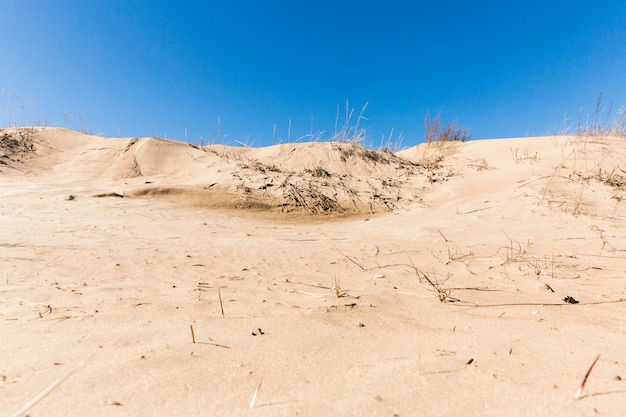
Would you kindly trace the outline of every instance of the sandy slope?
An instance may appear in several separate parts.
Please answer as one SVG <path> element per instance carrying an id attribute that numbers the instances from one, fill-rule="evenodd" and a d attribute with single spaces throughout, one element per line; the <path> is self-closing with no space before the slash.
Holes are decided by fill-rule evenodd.
<path id="1" fill-rule="evenodd" d="M 487 415 L 620 416 L 626 408 L 625 310 L 626 306 L 626 171 L 625 139 L 552 137 L 484 141 L 413 148 L 396 154 L 369 151 L 347 144 L 289 144 L 255 150 L 217 146 L 203 148 L 157 139 L 106 139 L 53 128 L 0 130 L 0 341 L 0 415 L 11 416 L 59 377 L 70 375 L 27 413 L 31 416 L 222 415 L 312 416 L 331 415 L 414 416 Z M 597 354 L 602 354 L 588 381 L 583 399 L 572 399 L 587 369 Z M 260 380 L 262 384 L 253 409 L 249 403 Z"/>

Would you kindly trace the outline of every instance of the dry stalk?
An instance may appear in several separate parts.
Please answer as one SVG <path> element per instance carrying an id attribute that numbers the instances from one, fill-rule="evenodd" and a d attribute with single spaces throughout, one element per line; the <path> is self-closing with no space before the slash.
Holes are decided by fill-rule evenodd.
<path id="1" fill-rule="evenodd" d="M 459 254 L 458 248 L 455 248 L 455 250 L 453 254 L 450 248 L 450 242 L 443 234 L 438 228 L 437 230 L 442 237 L 446 243 L 447 246 L 448 260 L 446 263 L 446 265 L 450 264 L 453 261 L 457 261 L 472 255 L 472 253 L 471 252 L 466 254 L 460 253 Z"/>
<path id="2" fill-rule="evenodd" d="M 221 315 L 224 320 L 225 316 L 224 309 L 221 294 L 220 288 L 218 285 L 218 295 L 220 304 L 221 314 Z"/>
<path id="3" fill-rule="evenodd" d="M 54 381 L 46 388 L 33 398 L 20 409 L 11 416 L 13 417 L 22 417 L 36 404 L 51 392 L 62 383 L 78 369 L 72 369 L 65 374 Z"/>
<path id="4" fill-rule="evenodd" d="M 414 270 L 420 281 L 423 279 L 434 289 L 440 302 L 453 302 L 458 301 L 457 299 L 450 297 L 450 290 L 443 289 L 441 286 L 436 280 L 431 280 L 428 275 L 423 272 L 418 268 L 417 268 L 411 260 L 411 265 Z"/>
<path id="5" fill-rule="evenodd" d="M 340 252 L 345 258 L 357 266 L 363 271 L 367 270 L 366 269 L 361 262 L 350 257 Z"/>
<path id="6" fill-rule="evenodd" d="M 254 406 L 263 381 L 263 378 L 260 378 L 260 379 L 255 390 L 249 406 L 249 407 L 251 410 Z"/>
<path id="7" fill-rule="evenodd" d="M 331 289 L 331 290 L 335 295 L 338 299 L 339 298 L 347 296 L 347 292 L 341 289 L 340 284 L 337 278 L 335 276 L 335 280 L 334 285 Z"/>
<path id="8" fill-rule="evenodd" d="M 592 363 L 585 375 L 576 393 L 574 398 L 578 400 L 579 399 L 580 399 L 584 390 L 586 382 L 593 368 L 599 359 L 600 358 L 600 354 L 599 353 Z"/>

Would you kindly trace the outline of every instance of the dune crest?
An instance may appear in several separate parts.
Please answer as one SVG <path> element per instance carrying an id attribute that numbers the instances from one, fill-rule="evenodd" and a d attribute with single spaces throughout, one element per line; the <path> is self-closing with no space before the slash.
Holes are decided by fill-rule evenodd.
<path id="1" fill-rule="evenodd" d="M 347 216 L 378 213 L 422 203 L 420 194 L 432 183 L 446 181 L 454 172 L 440 164 L 427 164 L 385 151 L 371 150 L 350 143 L 306 143 L 278 145 L 264 148 L 245 148 L 216 145 L 201 147 L 179 142 L 153 138 L 110 139 L 84 135 L 56 128 L 4 129 L 12 150 L 23 155 L 11 165 L 26 174 L 42 177 L 62 177 L 65 184 L 74 179 L 78 183 L 99 180 L 105 183 L 113 182 L 115 193 L 130 197 L 163 197 L 182 203 L 200 207 L 281 214 Z"/>

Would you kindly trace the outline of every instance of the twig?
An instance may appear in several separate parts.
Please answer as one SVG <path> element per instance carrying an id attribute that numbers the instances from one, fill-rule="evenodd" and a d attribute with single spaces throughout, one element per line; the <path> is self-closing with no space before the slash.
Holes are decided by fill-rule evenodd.
<path id="1" fill-rule="evenodd" d="M 258 384 L 254 393 L 251 401 L 249 407 L 251 409 L 254 407 L 257 396 L 260 390 L 262 384 L 263 378 L 261 378 L 258 383 Z"/>
<path id="2" fill-rule="evenodd" d="M 291 281 L 288 279 L 286 279 L 286 283 L 301 285 L 318 288 L 327 290 L 331 290 L 333 288 L 329 287 L 320 285 L 312 284 L 305 283 L 296 281 Z"/>
<path id="3" fill-rule="evenodd" d="M 359 262 L 344 254 L 340 251 L 337 251 L 342 255 L 348 260 L 353 263 L 357 266 L 363 271 L 365 271 L 366 270 L 363 265 L 362 266 Z"/>
<path id="4" fill-rule="evenodd" d="M 232 347 L 215 343 L 209 342 L 205 342 L 199 341 L 196 343 L 200 344 L 204 344 L 219 347 L 229 349 L 233 348 Z"/>
<path id="5" fill-rule="evenodd" d="M 194 344 L 196 343 L 194 331 L 193 327 L 190 323 L 190 328 L 192 340 L 193 345 Z"/>
<path id="6" fill-rule="evenodd" d="M 537 303 L 529 302 L 525 303 L 524 302 L 520 303 L 510 303 L 488 304 L 473 304 L 474 307 L 493 307 L 516 306 L 555 306 L 560 307 L 567 306 L 571 306 L 574 304 L 566 303 Z M 603 301 L 589 302 L 582 302 L 577 305 L 581 306 L 586 305 L 599 305 L 606 304 L 619 303 L 626 302 L 626 299 L 618 299 L 616 300 Z"/>
<path id="7" fill-rule="evenodd" d="M 574 398 L 577 400 L 580 399 L 582 394 L 585 387 L 586 382 L 593 368 L 600 357 L 600 354 L 598 354 L 594 361 L 592 363 L 584 377 L 576 393 Z"/>
<path id="8" fill-rule="evenodd" d="M 224 319 L 225 317 L 223 305 L 220 288 L 218 285 L 218 294 L 220 305 L 222 318 Z"/>
<path id="9" fill-rule="evenodd" d="M 293 292 L 302 294 L 318 298 L 326 297 L 328 295 L 326 294 L 316 294 L 302 291 L 298 290 L 290 290 L 290 292 Z M 332 288 L 328 289 L 331 290 L 332 290 Z"/>
<path id="10" fill-rule="evenodd" d="M 11 416 L 14 417 L 20 417 L 24 415 L 37 403 L 52 391 L 69 377 L 73 373 L 77 370 L 73 369 L 68 372 L 53 382 L 36 396 L 34 397 L 20 409 Z"/>

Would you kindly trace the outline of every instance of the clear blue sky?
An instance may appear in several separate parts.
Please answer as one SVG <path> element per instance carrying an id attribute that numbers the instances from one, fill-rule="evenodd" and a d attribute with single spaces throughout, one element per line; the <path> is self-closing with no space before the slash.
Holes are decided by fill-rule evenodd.
<path id="1" fill-rule="evenodd" d="M 604 93 L 604 104 L 626 105 L 626 0 L 564 1 L 414 1 L 268 0 L 262 1 L 0 0 L 0 125 L 43 122 L 78 129 L 84 127 L 106 136 L 159 136 L 199 143 L 200 137 L 211 138 L 218 128 L 227 142 L 242 141 L 256 146 L 271 145 L 276 124 L 276 141 L 285 141 L 290 118 L 292 142 L 311 131 L 333 131 L 338 105 L 343 109 L 347 99 L 358 114 L 365 102 L 369 143 L 378 147 L 384 134 L 403 132 L 405 147 L 423 141 L 423 114 L 441 110 L 444 122 L 456 119 L 471 130 L 474 139 L 542 135 L 559 126 L 566 111 L 574 124 L 580 109 L 593 114 L 598 93 Z"/>

